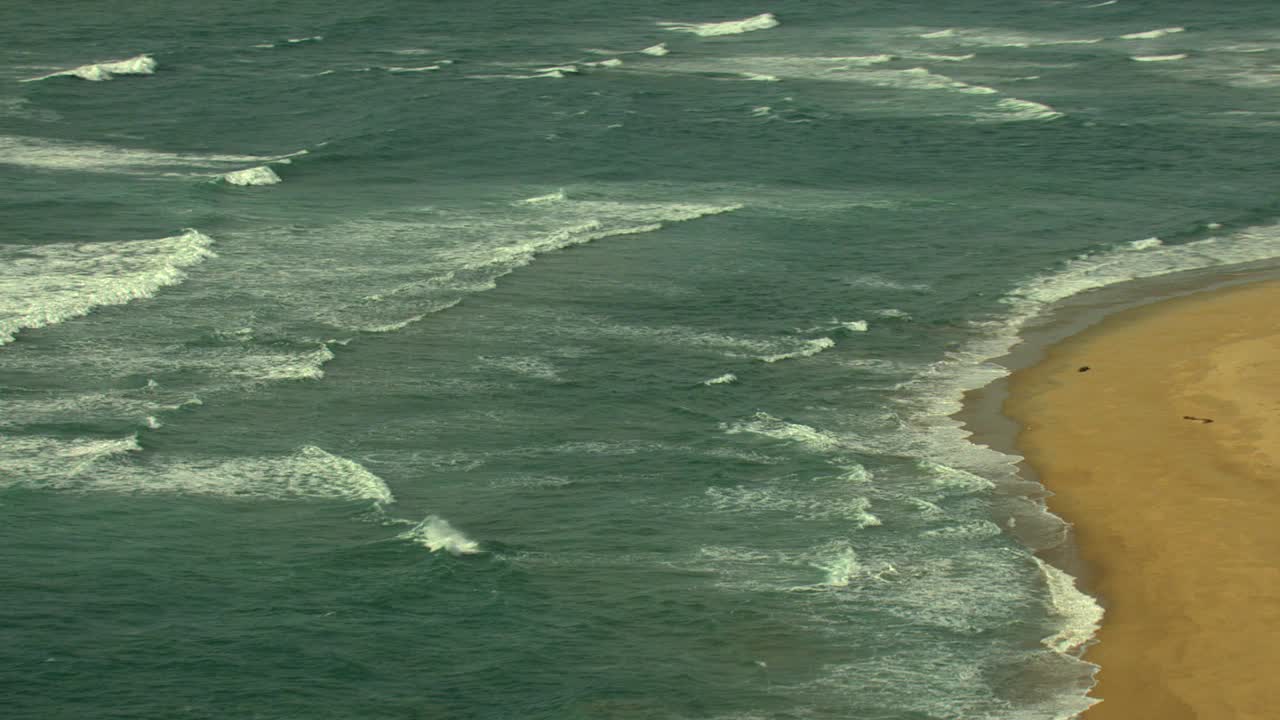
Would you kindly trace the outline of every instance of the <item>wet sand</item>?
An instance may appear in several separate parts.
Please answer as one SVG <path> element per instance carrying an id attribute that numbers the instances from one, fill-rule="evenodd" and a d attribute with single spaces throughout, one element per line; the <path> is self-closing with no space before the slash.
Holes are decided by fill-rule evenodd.
<path id="1" fill-rule="evenodd" d="M 1145 718 L 1214 720 L 1280 718 L 1280 514 L 1280 282 L 1271 281 L 1197 294 L 1122 312 L 1050 348 L 1043 362 L 1012 375 L 1004 411 L 1023 426 L 1016 444 L 1052 494 L 1048 507 L 1073 525 L 1074 538 L 1087 571 L 1083 589 L 1098 597 L 1107 611 L 1097 640 L 1084 657 L 1102 666 L 1092 695 L 1103 700 L 1083 715 L 1084 720 L 1137 720 Z"/>

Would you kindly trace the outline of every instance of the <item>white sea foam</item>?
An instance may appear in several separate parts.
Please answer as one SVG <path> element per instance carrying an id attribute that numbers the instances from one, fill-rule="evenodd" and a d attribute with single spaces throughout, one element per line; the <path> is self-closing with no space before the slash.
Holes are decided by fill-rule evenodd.
<path id="1" fill-rule="evenodd" d="M 222 174 L 221 178 L 226 183 L 239 186 L 252 186 L 277 184 L 281 182 L 279 175 L 269 167 L 265 165 Z"/>
<path id="2" fill-rule="evenodd" d="M 74 77 L 91 81 L 101 81 L 110 80 L 119 75 L 146 75 L 153 74 L 157 66 L 156 61 L 150 56 L 143 54 L 128 59 L 108 61 L 90 64 L 37 77 L 23 80 L 20 82 L 32 82 L 55 77 Z"/>
<path id="3" fill-rule="evenodd" d="M 1126 34 L 1119 36 L 1123 39 L 1130 40 L 1157 39 L 1172 34 L 1185 32 L 1185 27 L 1168 27 L 1140 32 Z"/>
<path id="4" fill-rule="evenodd" d="M 757 358 L 767 363 L 775 363 L 784 360 L 810 357 L 835 346 L 835 342 L 831 338 L 824 337 L 806 341 L 800 349 L 786 352 L 762 356 Z"/>
<path id="5" fill-rule="evenodd" d="M 738 20 L 719 22 L 697 23 L 660 22 L 657 24 L 671 31 L 691 33 L 703 37 L 713 37 L 738 34 L 777 27 L 780 23 L 772 13 L 762 13 L 762 14 Z"/>
<path id="6" fill-rule="evenodd" d="M 288 38 L 286 41 L 291 44 L 296 44 L 308 42 L 318 42 L 324 39 L 324 36 L 316 35 L 317 36 L 312 36 L 293 38 Z"/>
<path id="7" fill-rule="evenodd" d="M 1163 246 L 1163 241 L 1157 237 L 1151 237 L 1146 239 L 1136 240 L 1129 243 L 1129 247 L 1134 250 L 1146 250 Z"/>
<path id="8" fill-rule="evenodd" d="M 702 384 L 708 386 L 736 383 L 738 379 L 736 375 L 732 373 L 725 373 L 725 374 L 703 381 Z"/>
<path id="9" fill-rule="evenodd" d="M 1049 590 L 1051 611 L 1061 622 L 1059 632 L 1041 640 L 1045 646 L 1061 654 L 1078 654 L 1090 643 L 1100 626 L 1104 613 L 1095 599 L 1077 589 L 1075 577 L 1035 557 L 1036 563 Z"/>
<path id="10" fill-rule="evenodd" d="M 560 202 L 565 201 L 567 197 L 564 190 L 560 189 L 553 193 L 526 198 L 518 202 L 524 204 L 536 204 L 552 202 Z"/>
<path id="11" fill-rule="evenodd" d="M 939 62 L 962 62 L 971 60 L 977 56 L 972 53 L 961 55 L 952 55 L 925 53 L 912 53 L 908 56 L 913 60 L 919 60 Z"/>
<path id="12" fill-rule="evenodd" d="M 706 490 L 705 495 L 715 511 L 730 513 L 777 513 L 789 515 L 799 520 L 812 521 L 846 520 L 852 522 L 861 528 L 881 525 L 881 520 L 870 512 L 871 502 L 868 498 L 827 491 L 819 488 L 789 488 L 774 485 L 761 487 L 713 487 Z"/>
<path id="13" fill-rule="evenodd" d="M 373 501 L 386 504 L 395 500 L 385 482 L 358 464 L 309 445 L 288 456 L 196 459 L 188 458 L 147 460 L 134 436 L 111 440 L 0 436 L 0 462 L 7 470 L 0 482 L 79 492 L 162 493 L 286 499 L 309 498 Z"/>
<path id="14" fill-rule="evenodd" d="M 1138 56 L 1131 56 L 1131 59 L 1138 62 L 1161 62 L 1176 61 L 1185 59 L 1189 56 L 1183 52 L 1176 54 L 1160 55 Z"/>
<path id="15" fill-rule="evenodd" d="M 870 329 L 866 320 L 856 320 L 852 321 L 840 322 L 839 325 L 850 332 L 866 332 Z"/>
<path id="16" fill-rule="evenodd" d="M 259 163 L 280 162 L 303 154 L 307 151 L 278 156 L 229 155 L 189 155 L 107 145 L 71 142 L 15 136 L 0 136 L 0 163 L 43 169 L 58 170 L 133 172 L 144 169 L 180 169 L 221 167 Z"/>
<path id="17" fill-rule="evenodd" d="M 1064 114 L 1047 105 L 1027 100 L 1009 97 L 1003 98 L 996 102 L 994 112 L 984 112 L 979 114 L 982 119 L 1004 122 L 1031 121 L 1046 121 L 1061 118 Z"/>
<path id="18" fill-rule="evenodd" d="M 833 556 L 815 564 L 818 569 L 823 570 L 826 574 L 824 585 L 837 588 L 847 587 L 855 578 L 864 573 L 864 569 L 858 561 L 857 555 L 852 548 L 846 547 Z"/>
<path id="19" fill-rule="evenodd" d="M 923 66 L 904 70 L 878 70 L 865 72 L 851 79 L 873 86 L 917 90 L 944 90 L 968 94 L 979 94 L 983 95 L 998 94 L 997 90 L 986 86 L 972 85 L 929 70 Z"/>
<path id="20" fill-rule="evenodd" d="M 622 66 L 625 62 L 618 58 L 612 58 L 601 61 L 584 63 L 585 66 L 592 67 L 613 68 Z"/>
<path id="21" fill-rule="evenodd" d="M 1108 6 L 1116 3 L 1120 0 L 1105 0 L 1102 2 L 1095 3 L 1084 6 L 1086 8 L 1094 8 Z"/>
<path id="22" fill-rule="evenodd" d="M 502 357 L 480 357 L 480 361 L 486 365 L 521 375 L 547 381 L 561 381 L 558 369 L 552 364 L 543 359 L 535 357 L 504 356 Z"/>
<path id="23" fill-rule="evenodd" d="M 384 68 L 388 71 L 394 73 L 414 73 L 434 71 L 441 69 L 441 64 L 432 64 L 432 65 L 413 67 L 391 66 Z"/>
<path id="24" fill-rule="evenodd" d="M 812 451 L 820 453 L 829 453 L 843 449 L 846 445 L 841 439 L 832 433 L 816 429 L 807 425 L 785 421 L 763 412 L 757 412 L 750 420 L 722 425 L 725 434 L 755 434 L 778 440 L 793 442 Z"/>
<path id="25" fill-rule="evenodd" d="M 160 288 L 180 283 L 187 276 L 183 270 L 213 256 L 211 239 L 195 230 L 188 230 L 181 235 L 154 240 L 76 244 L 23 245 L 0 245 L 0 345 L 11 342 L 20 330 L 44 327 L 87 314 L 97 306 L 125 304 L 138 299 L 153 297 Z"/>
<path id="26" fill-rule="evenodd" d="M 481 551 L 479 544 L 456 529 L 444 519 L 435 515 L 429 515 L 410 530 L 400 534 L 399 538 L 411 541 L 429 549 L 433 552 L 444 550 L 454 555 L 476 554 Z"/>
<path id="27" fill-rule="evenodd" d="M 1054 35 L 1030 34 L 991 28 L 952 28 L 943 30 L 919 34 L 918 37 L 931 40 L 944 40 L 954 45 L 1007 48 L 1025 48 L 1045 46 L 1095 44 L 1102 42 L 1103 38 L 1077 38 Z"/>
<path id="28" fill-rule="evenodd" d="M 664 43 L 660 43 L 655 45 L 647 47 L 639 51 L 641 53 L 652 56 L 659 57 L 667 55 L 670 52 Z"/>

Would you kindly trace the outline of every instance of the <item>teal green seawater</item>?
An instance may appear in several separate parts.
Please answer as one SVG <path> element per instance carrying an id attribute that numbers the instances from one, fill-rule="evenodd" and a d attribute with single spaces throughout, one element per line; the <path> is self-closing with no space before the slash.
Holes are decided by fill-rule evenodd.
<path id="1" fill-rule="evenodd" d="M 1098 603 L 1033 553 L 1062 543 L 1063 528 L 1009 454 L 972 442 L 954 415 L 965 393 L 1007 373 L 999 359 L 1063 300 L 1148 277 L 1271 266 L 1279 256 L 1280 9 L 1269 3 L 990 1 L 737 4 L 733 3 L 209 2 L 200 6 L 73 2 L 0 9 L 0 705 L 6 718 L 912 719 L 1068 719 L 1084 708 L 1095 668 L 1078 657 L 1102 617 Z"/>

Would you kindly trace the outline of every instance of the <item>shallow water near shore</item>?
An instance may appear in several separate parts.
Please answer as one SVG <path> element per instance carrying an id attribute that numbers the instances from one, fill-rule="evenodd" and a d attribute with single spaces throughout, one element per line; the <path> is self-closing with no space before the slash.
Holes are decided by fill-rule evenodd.
<path id="1" fill-rule="evenodd" d="M 1001 359 L 1057 305 L 1096 288 L 1195 271 L 1208 283 L 1280 258 L 1280 208 L 1274 201 L 1280 14 L 1269 4 L 1143 6 L 1121 3 L 799 4 L 569 4 L 550 12 L 493 5 L 270 3 L 246 14 L 219 3 L 163 17 L 139 8 L 30 9 L 0 28 L 0 506 L 8 583 L 0 614 L 0 694 L 10 717 L 725 718 L 1067 718 L 1084 708 L 1093 668 L 1076 657 L 1098 619 L 1098 605 L 1032 554 L 1063 537 L 1013 455 L 972 442 L 957 418 L 964 394 L 1006 374 Z"/>

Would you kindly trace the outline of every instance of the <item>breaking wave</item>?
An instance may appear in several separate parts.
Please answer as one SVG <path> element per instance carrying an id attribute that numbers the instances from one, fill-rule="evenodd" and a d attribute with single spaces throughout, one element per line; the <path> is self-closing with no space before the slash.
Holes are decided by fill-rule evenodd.
<path id="1" fill-rule="evenodd" d="M 703 37 L 712 37 L 739 34 L 777 27 L 780 23 L 772 13 L 762 13 L 762 14 L 738 20 L 720 22 L 698 23 L 661 22 L 657 24 L 671 31 L 691 33 Z"/>
<path id="2" fill-rule="evenodd" d="M 25 79 L 20 82 L 32 82 L 57 77 L 74 77 L 91 81 L 104 81 L 113 79 L 116 75 L 146 75 L 153 74 L 157 66 L 156 61 L 150 56 L 143 54 L 131 58 L 84 65 L 72 69 L 64 70 L 33 78 Z"/>
<path id="3" fill-rule="evenodd" d="M 20 330 L 44 327 L 85 315 L 100 306 L 125 304 L 138 299 L 153 297 L 160 288 L 180 283 L 187 276 L 184 270 L 214 256 L 212 239 L 190 228 L 181 235 L 154 240 L 74 244 L 28 245 L 0 245 L 0 346 L 10 342 Z"/>
<path id="4" fill-rule="evenodd" d="M 259 166 L 242 170 L 227 173 L 221 176 L 222 180 L 229 184 L 240 186 L 252 186 L 277 184 L 282 181 L 278 174 L 268 166 Z"/>
<path id="5" fill-rule="evenodd" d="M 416 543 L 434 552 L 444 550 L 454 555 L 474 554 L 481 551 L 479 544 L 456 529 L 447 520 L 435 515 L 428 515 L 411 529 L 399 535 L 399 538 Z"/>
<path id="6" fill-rule="evenodd" d="M 1130 40 L 1157 39 L 1172 34 L 1184 32 L 1185 27 L 1168 27 L 1146 31 L 1126 34 L 1119 36 L 1123 39 Z"/>
<path id="7" fill-rule="evenodd" d="M 800 349 L 792 351 L 763 356 L 758 359 L 768 363 L 775 363 L 784 360 L 813 356 L 825 350 L 835 346 L 835 342 L 831 338 L 824 337 L 806 341 Z"/>

